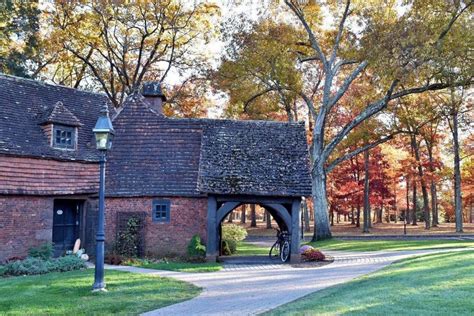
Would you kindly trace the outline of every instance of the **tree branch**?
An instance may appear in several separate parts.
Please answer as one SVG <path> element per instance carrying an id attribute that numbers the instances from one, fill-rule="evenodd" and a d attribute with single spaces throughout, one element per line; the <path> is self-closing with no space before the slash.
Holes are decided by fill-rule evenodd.
<path id="1" fill-rule="evenodd" d="M 329 164 L 326 168 L 326 172 L 328 173 L 332 171 L 337 165 L 367 150 L 374 148 L 379 145 L 393 139 L 396 135 L 403 133 L 407 133 L 406 131 L 402 131 L 400 130 L 381 138 L 378 140 L 374 142 L 358 148 L 336 159 Z"/>
<path id="2" fill-rule="evenodd" d="M 346 3 L 345 9 L 338 28 L 338 32 L 335 41 L 331 55 L 329 63 L 331 66 L 334 62 L 336 57 L 337 50 L 338 50 L 343 31 L 345 22 L 349 14 L 350 0 L 347 0 Z"/>
<path id="3" fill-rule="evenodd" d="M 350 131 L 356 127 L 365 120 L 371 117 L 386 107 L 391 98 L 393 91 L 398 83 L 398 80 L 394 80 L 392 83 L 385 96 L 381 99 L 368 105 L 365 109 L 350 122 L 346 124 L 343 128 L 325 147 L 322 153 L 320 160 L 325 162 L 329 156 L 338 144 L 348 135 Z"/>
<path id="4" fill-rule="evenodd" d="M 444 38 L 448 33 L 456 21 L 462 14 L 462 13 L 474 3 L 474 1 L 471 0 L 464 8 L 459 11 L 459 13 L 455 13 L 452 17 L 450 21 L 446 27 L 440 34 L 435 44 L 438 49 Z"/>
<path id="5" fill-rule="evenodd" d="M 247 109 L 251 102 L 252 102 L 259 97 L 265 94 L 275 90 L 273 87 L 264 90 L 254 95 L 244 103 L 244 111 L 245 113 Z"/>
<path id="6" fill-rule="evenodd" d="M 304 17 L 304 12 L 300 9 L 298 5 L 294 4 L 293 1 L 289 0 L 285 0 L 285 4 L 293 11 L 300 21 L 305 29 L 308 35 L 312 48 L 315 50 L 323 64 L 323 66 L 326 70 L 329 69 L 329 66 L 326 58 L 317 39 Z"/>
<path id="7" fill-rule="evenodd" d="M 363 61 L 358 65 L 348 77 L 346 77 L 343 83 L 339 88 L 336 93 L 333 97 L 329 99 L 328 106 L 330 108 L 332 108 L 339 100 L 345 93 L 349 87 L 352 83 L 363 70 L 364 70 L 368 63 L 367 61 Z"/>

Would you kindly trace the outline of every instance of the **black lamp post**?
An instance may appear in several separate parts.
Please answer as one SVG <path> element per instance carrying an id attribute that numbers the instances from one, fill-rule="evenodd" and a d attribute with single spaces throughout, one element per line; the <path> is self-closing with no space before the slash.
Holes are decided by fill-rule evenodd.
<path id="1" fill-rule="evenodd" d="M 96 236 L 96 253 L 95 276 L 93 287 L 93 291 L 106 291 L 104 279 L 104 245 L 105 237 L 104 228 L 105 214 L 104 216 L 105 208 L 105 173 L 106 153 L 111 147 L 114 134 L 112 123 L 110 119 L 107 104 L 105 104 L 93 130 L 95 136 L 97 149 L 101 152 L 99 164 L 100 168 L 99 199 L 99 205 L 98 224 Z"/>

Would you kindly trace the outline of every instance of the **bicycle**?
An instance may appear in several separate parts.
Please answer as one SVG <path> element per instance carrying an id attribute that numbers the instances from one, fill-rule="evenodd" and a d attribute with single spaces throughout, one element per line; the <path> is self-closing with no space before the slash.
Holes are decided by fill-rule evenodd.
<path id="1" fill-rule="evenodd" d="M 269 254 L 270 259 L 274 259 L 279 258 L 282 262 L 286 262 L 288 260 L 290 252 L 290 237 L 288 232 L 286 231 L 281 231 L 277 229 L 277 236 L 276 234 L 277 239 L 270 249 Z"/>

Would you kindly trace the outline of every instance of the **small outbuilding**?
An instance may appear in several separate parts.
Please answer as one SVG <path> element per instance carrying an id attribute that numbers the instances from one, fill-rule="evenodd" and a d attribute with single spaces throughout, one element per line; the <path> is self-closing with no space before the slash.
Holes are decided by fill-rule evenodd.
<path id="1" fill-rule="evenodd" d="M 281 229 L 289 231 L 291 238 L 291 259 L 299 260 L 300 201 L 302 197 L 311 195 L 309 160 L 304 123 L 168 118 L 162 114 L 162 105 L 165 98 L 158 84 L 146 84 L 142 94 L 133 94 L 126 101 L 121 109 L 113 113 L 115 136 L 113 146 L 108 154 L 106 170 L 106 238 L 109 250 L 131 217 L 138 218 L 141 233 L 140 252 L 151 255 L 183 254 L 191 238 L 197 234 L 206 242 L 208 260 L 215 260 L 219 254 L 221 222 L 230 212 L 242 204 L 259 204 L 271 214 Z M 92 128 L 106 98 L 101 95 L 9 76 L 0 75 L 0 246 L 0 261 L 26 254 L 28 248 L 46 241 L 54 241 L 57 255 L 69 248 L 76 238 L 81 238 L 88 252 L 93 253 L 97 215 L 98 170 L 99 155 L 94 148 Z"/>

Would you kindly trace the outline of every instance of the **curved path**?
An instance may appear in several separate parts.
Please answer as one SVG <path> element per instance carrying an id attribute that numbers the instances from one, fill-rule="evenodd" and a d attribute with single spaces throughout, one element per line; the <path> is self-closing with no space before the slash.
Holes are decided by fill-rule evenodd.
<path id="1" fill-rule="evenodd" d="M 231 267 L 225 267 L 222 271 L 206 273 L 187 273 L 164 271 L 122 266 L 106 266 L 110 269 L 170 277 L 192 283 L 203 288 L 202 293 L 197 297 L 187 301 L 145 313 L 144 315 L 253 315 L 264 312 L 302 297 L 313 292 L 338 284 L 346 282 L 358 277 L 378 270 L 398 260 L 418 255 L 451 251 L 459 251 L 468 249 L 444 249 L 440 250 L 394 251 L 360 252 L 346 252 L 326 251 L 327 254 L 333 256 L 336 260 L 331 264 L 316 268 L 293 268 L 287 265 L 250 265 L 237 270 Z"/>

